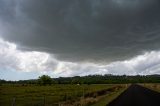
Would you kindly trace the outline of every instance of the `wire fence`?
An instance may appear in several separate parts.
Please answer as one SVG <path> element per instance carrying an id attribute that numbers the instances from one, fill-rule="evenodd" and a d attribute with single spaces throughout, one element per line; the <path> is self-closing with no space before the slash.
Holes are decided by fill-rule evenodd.
<path id="1" fill-rule="evenodd" d="M 81 96 L 77 93 L 75 91 L 75 95 L 74 96 L 71 94 L 70 93 L 66 93 L 62 96 L 51 96 L 35 97 L 15 97 L 11 98 L 11 106 L 68 106 L 67 103 L 70 104 L 69 102 L 73 102 L 77 100 L 78 100 L 81 102 L 77 104 L 74 104 L 74 106 L 83 106 L 85 105 L 84 100 L 81 99 L 84 99 L 85 94 L 83 90 L 83 94 L 81 94 Z M 77 96 L 78 94 L 79 96 L 79 97 Z"/>

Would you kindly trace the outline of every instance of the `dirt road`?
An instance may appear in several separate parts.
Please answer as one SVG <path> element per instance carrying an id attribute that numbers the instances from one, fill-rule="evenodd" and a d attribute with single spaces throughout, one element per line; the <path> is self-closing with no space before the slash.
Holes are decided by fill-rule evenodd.
<path id="1" fill-rule="evenodd" d="M 106 106 L 160 106 L 160 93 L 156 92 L 151 90 L 138 85 L 131 85 L 128 89 L 117 98 L 109 104 Z"/>

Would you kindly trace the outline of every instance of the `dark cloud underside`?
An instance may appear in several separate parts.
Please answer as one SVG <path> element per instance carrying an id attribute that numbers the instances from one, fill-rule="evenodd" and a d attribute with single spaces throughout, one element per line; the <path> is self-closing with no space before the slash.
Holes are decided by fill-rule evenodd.
<path id="1" fill-rule="evenodd" d="M 56 54 L 59 59 L 70 61 L 104 61 L 108 62 L 130 58 L 144 51 L 152 50 L 156 50 L 160 49 L 160 1 L 158 0 L 13 0 L 0 0 L 0 26 L 2 30 L 2 37 L 8 40 L 13 41 L 17 43 L 22 47 L 26 47 L 32 50 L 46 51 L 51 53 Z"/>

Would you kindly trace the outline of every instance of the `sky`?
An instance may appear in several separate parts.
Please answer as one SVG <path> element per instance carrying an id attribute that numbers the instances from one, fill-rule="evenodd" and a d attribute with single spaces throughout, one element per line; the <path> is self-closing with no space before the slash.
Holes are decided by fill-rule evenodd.
<path id="1" fill-rule="evenodd" d="M 80 76 L 97 74 L 134 75 L 141 75 L 160 74 L 160 0 L 0 0 L 0 79 L 11 80 L 15 80 L 34 79 L 41 75 L 46 74 L 52 77 L 63 77 Z"/>

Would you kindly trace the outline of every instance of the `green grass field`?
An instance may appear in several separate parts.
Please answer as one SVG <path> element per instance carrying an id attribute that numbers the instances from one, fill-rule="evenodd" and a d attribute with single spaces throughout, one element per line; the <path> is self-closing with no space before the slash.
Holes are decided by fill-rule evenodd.
<path id="1" fill-rule="evenodd" d="M 19 85 L 4 85 L 0 86 L 0 106 L 11 106 L 12 104 L 16 104 L 16 106 L 43 106 L 45 103 L 45 106 L 58 106 L 59 104 L 60 103 L 65 101 L 78 100 L 78 98 L 82 98 L 84 94 L 85 95 L 89 93 L 100 91 L 106 89 L 112 88 L 121 85 L 114 85 L 110 84 L 106 85 L 104 84 L 101 84 L 97 85 L 61 85 L 43 86 L 30 85 L 25 86 Z"/>

